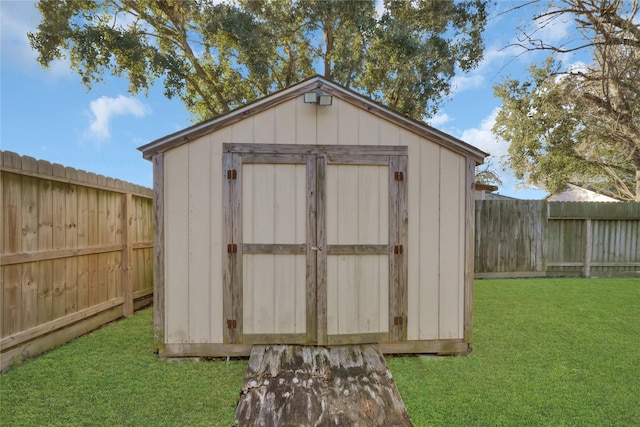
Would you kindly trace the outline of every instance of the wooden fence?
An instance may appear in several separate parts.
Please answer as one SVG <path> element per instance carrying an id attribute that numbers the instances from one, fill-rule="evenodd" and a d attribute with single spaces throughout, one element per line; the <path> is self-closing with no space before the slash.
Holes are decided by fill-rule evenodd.
<path id="1" fill-rule="evenodd" d="M 476 221 L 475 278 L 508 277 L 582 276 L 586 277 L 627 276 L 640 276 L 640 203 L 553 202 L 518 200 L 486 200 L 476 202 Z"/>
<path id="2" fill-rule="evenodd" d="M 4 370 L 13 361 L 32 356 L 76 337 L 151 303 L 153 290 L 153 269 L 152 190 L 125 182 L 0 150 L 1 168 L 0 198 L 2 202 L 2 226 L 0 266 L 0 369 Z"/>

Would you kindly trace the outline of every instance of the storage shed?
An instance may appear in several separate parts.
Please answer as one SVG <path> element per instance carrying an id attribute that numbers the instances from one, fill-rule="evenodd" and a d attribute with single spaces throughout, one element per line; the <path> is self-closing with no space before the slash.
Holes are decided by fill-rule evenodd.
<path id="1" fill-rule="evenodd" d="M 361 95 L 317 76 L 230 112 L 141 146 L 144 158 L 154 162 L 155 276 L 154 314 L 155 346 L 161 357 L 249 355 L 253 344 L 298 344 L 327 346 L 378 342 L 385 353 L 464 353 L 471 348 L 474 241 L 474 170 L 487 154 L 464 142 L 417 121 L 411 120 Z"/>

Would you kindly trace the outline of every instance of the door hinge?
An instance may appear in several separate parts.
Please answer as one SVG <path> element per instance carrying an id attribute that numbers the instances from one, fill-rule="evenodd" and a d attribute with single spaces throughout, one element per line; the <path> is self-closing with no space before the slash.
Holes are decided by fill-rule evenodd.
<path id="1" fill-rule="evenodd" d="M 403 252 L 403 245 L 395 245 L 394 248 L 394 254 L 402 254 Z"/>
<path id="2" fill-rule="evenodd" d="M 395 316 L 394 319 L 394 326 L 402 326 L 404 325 L 404 321 L 402 316 Z"/>
<path id="3" fill-rule="evenodd" d="M 237 323 L 236 319 L 227 319 L 227 323 L 228 329 L 236 329 L 237 327 Z"/>
<path id="4" fill-rule="evenodd" d="M 233 180 L 237 179 L 237 170 L 235 169 L 229 169 L 231 170 L 227 170 L 227 179 L 229 180 Z"/>
<path id="5" fill-rule="evenodd" d="M 395 171 L 394 176 L 395 180 L 398 181 L 403 181 L 404 179 L 404 172 L 402 171 Z"/>
<path id="6" fill-rule="evenodd" d="M 227 250 L 229 254 L 233 254 L 237 253 L 237 244 L 228 244 L 227 246 Z"/>

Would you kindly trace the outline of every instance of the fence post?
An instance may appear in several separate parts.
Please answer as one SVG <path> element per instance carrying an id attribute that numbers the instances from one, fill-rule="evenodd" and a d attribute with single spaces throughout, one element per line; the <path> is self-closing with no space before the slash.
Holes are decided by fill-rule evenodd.
<path id="1" fill-rule="evenodd" d="M 592 220 L 589 218 L 585 219 L 584 242 L 584 255 L 583 270 L 583 274 L 586 278 L 590 277 L 590 271 L 592 255 Z"/>
<path id="2" fill-rule="evenodd" d="M 123 315 L 128 317 L 132 315 L 134 310 L 132 275 L 132 252 L 131 239 L 132 217 L 133 212 L 132 205 L 132 194 L 129 192 L 125 192 L 122 197 L 123 209 L 123 247 L 121 272 L 122 276 L 123 298 L 124 298 L 123 307 Z"/>

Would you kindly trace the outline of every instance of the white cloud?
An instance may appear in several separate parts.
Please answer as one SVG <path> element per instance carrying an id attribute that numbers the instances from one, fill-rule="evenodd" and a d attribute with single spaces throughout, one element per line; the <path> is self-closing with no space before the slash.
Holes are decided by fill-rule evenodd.
<path id="1" fill-rule="evenodd" d="M 454 95 L 467 90 L 482 88 L 488 84 L 492 84 L 493 79 L 497 77 L 504 66 L 510 64 L 508 63 L 521 55 L 522 49 L 512 45 L 503 46 L 498 40 L 491 45 L 487 47 L 482 60 L 476 68 L 464 74 L 459 70 L 452 80 L 451 84 L 452 88 L 452 94 Z"/>
<path id="2" fill-rule="evenodd" d="M 444 113 L 440 113 L 433 117 L 428 120 L 428 124 L 433 127 L 437 127 L 442 125 L 451 121 L 452 119 L 448 114 Z"/>
<path id="3" fill-rule="evenodd" d="M 148 107 L 138 100 L 133 98 L 120 95 L 116 98 L 104 96 L 90 102 L 90 110 L 93 115 L 93 119 L 88 130 L 88 136 L 101 142 L 111 137 L 110 127 L 110 123 L 113 117 L 125 115 L 132 115 L 139 118 L 145 116 L 149 111 Z"/>
<path id="4" fill-rule="evenodd" d="M 509 144 L 492 133 L 492 128 L 494 125 L 499 108 L 495 108 L 488 116 L 483 119 L 479 127 L 464 130 L 461 135 L 461 139 L 475 146 L 488 153 L 494 158 L 499 158 L 507 154 Z"/>
<path id="5" fill-rule="evenodd" d="M 484 74 L 478 70 L 465 74 L 459 74 L 455 76 L 452 80 L 451 85 L 453 93 L 459 93 L 465 90 L 481 87 L 485 83 Z"/>
<path id="6" fill-rule="evenodd" d="M 17 61 L 26 59 L 33 60 L 36 54 L 30 49 L 27 36 L 27 32 L 35 30 L 36 26 L 34 21 L 37 14 L 34 3 L 20 2 L 0 2 L 0 14 L 2 37 L 2 47 L 3 55 L 13 60 Z"/>
<path id="7" fill-rule="evenodd" d="M 548 18 L 544 18 L 534 21 L 535 29 L 535 37 L 543 40 L 548 43 L 554 43 L 562 40 L 568 37 L 571 29 L 574 23 L 572 17 L 562 14 L 564 15 L 552 15 Z"/>
<path id="8" fill-rule="evenodd" d="M 534 187 L 525 185 L 514 176 L 513 172 L 505 163 L 505 158 L 508 153 L 509 143 L 493 134 L 491 130 L 494 125 L 499 108 L 495 108 L 489 115 L 482 120 L 479 127 L 475 128 L 471 128 L 463 131 L 460 138 L 465 141 L 490 154 L 485 160 L 485 164 L 489 164 L 491 170 L 496 173 L 503 183 L 497 193 L 513 197 L 527 199 L 527 198 L 538 199 L 546 196 L 545 192 Z"/>
<path id="9" fill-rule="evenodd" d="M 2 60 L 7 61 L 25 71 L 32 73 L 41 69 L 37 61 L 37 53 L 30 46 L 27 33 L 36 31 L 38 22 L 42 19 L 35 6 L 35 2 L 5 1 L 0 1 L 0 18 L 1 24 L 0 28 L 2 44 Z M 69 60 L 55 60 L 43 75 L 48 79 L 52 77 L 56 78 L 70 75 Z"/>
<path id="10" fill-rule="evenodd" d="M 515 179 L 511 171 L 502 166 L 502 161 L 508 152 L 509 143 L 493 134 L 492 129 L 494 125 L 499 108 L 495 108 L 489 115 L 482 120 L 479 127 L 467 129 L 462 132 L 460 139 L 488 153 L 489 157 L 486 158 L 485 163 L 491 164 L 491 169 L 498 175 L 505 185 L 514 183 Z"/>

